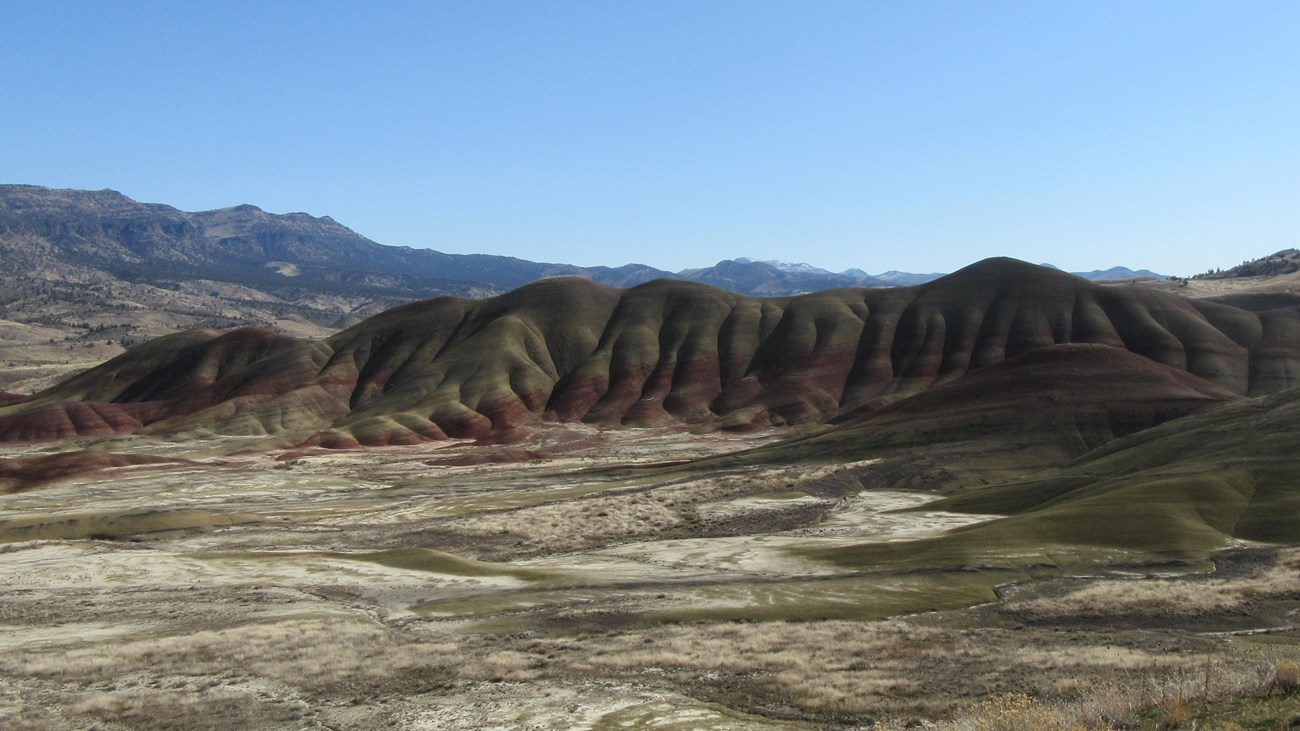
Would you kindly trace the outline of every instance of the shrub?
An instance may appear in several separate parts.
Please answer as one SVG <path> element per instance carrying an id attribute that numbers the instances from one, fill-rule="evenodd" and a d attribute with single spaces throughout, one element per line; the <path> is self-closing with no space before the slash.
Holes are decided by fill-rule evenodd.
<path id="1" fill-rule="evenodd" d="M 988 699 L 976 705 L 969 718 L 969 728 L 973 731 L 1050 731 L 1065 728 L 1054 710 L 1024 694 L 1005 694 Z"/>
<path id="2" fill-rule="evenodd" d="M 1293 694 L 1300 690 L 1300 662 L 1287 659 L 1278 661 L 1274 668 L 1269 684 L 1270 691 L 1277 691 L 1287 695 Z"/>

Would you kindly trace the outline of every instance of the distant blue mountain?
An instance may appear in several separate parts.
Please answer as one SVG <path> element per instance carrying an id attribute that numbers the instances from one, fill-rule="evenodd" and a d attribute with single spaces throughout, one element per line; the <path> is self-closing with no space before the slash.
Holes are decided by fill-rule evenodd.
<path id="1" fill-rule="evenodd" d="M 913 273 L 890 270 L 873 276 L 891 286 L 912 286 L 927 283 L 945 275 L 942 273 Z"/>
<path id="2" fill-rule="evenodd" d="M 1095 270 L 1087 272 L 1069 272 L 1085 279 L 1096 281 L 1119 280 L 1138 278 L 1170 279 L 1169 275 L 1160 274 L 1146 269 L 1134 270 L 1119 265 L 1105 270 Z M 1042 266 L 1060 271 L 1060 268 L 1048 263 L 1041 263 Z"/>

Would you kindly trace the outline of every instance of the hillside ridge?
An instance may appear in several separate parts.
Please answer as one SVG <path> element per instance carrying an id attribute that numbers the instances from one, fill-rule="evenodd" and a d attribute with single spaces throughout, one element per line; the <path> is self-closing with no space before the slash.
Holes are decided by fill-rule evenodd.
<path id="1" fill-rule="evenodd" d="M 128 433 L 298 434 L 326 446 L 382 445 L 454 437 L 510 441 L 531 423 L 552 420 L 627 426 L 688 424 L 732 430 L 815 423 L 918 394 L 1035 349 L 1078 342 L 1122 349 L 1240 396 L 1273 393 L 1300 384 L 1300 307 L 1255 312 L 1136 287 L 1108 287 L 1013 259 L 987 259 L 923 286 L 889 289 L 839 289 L 792 297 L 754 298 L 687 281 L 657 280 L 626 289 L 611 288 L 581 277 L 547 278 L 487 300 L 443 297 L 394 308 L 323 340 L 294 338 L 258 329 L 184 333 L 148 343 L 17 404 L 0 408 L 0 438 L 13 440 Z"/>

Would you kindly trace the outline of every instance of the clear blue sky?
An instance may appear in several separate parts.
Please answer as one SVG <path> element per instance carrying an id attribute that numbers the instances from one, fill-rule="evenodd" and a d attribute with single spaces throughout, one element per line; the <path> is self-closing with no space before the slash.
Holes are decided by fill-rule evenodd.
<path id="1" fill-rule="evenodd" d="M 0 182 L 119 190 L 137 199 L 197 211 L 249 202 L 271 211 L 329 215 L 380 243 L 595 265 L 641 262 L 673 270 L 740 256 L 807 262 L 831 269 L 948 271 L 987 256 L 1006 255 L 1074 270 L 1126 265 L 1185 275 L 1300 245 L 1300 1 L 1248 1 L 811 2 L 608 0 L 604 2 L 80 2 L 0 2 L 0 56 L 4 77 L 0 124 Z"/>

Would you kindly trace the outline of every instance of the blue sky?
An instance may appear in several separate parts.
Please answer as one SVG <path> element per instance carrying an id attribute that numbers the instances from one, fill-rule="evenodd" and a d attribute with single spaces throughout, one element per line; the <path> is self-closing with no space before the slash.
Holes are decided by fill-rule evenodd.
<path id="1" fill-rule="evenodd" d="M 0 60 L 6 72 L 0 122 L 0 182 L 119 190 L 137 199 L 197 211 L 249 202 L 271 211 L 329 215 L 380 243 L 595 265 L 640 262 L 675 271 L 739 256 L 804 261 L 830 269 L 949 271 L 987 256 L 1006 255 L 1080 271 L 1120 264 L 1186 275 L 1300 245 L 1300 2 L 1064 2 L 726 2 L 721 0 L 570 2 L 47 2 L 0 2 Z"/>

